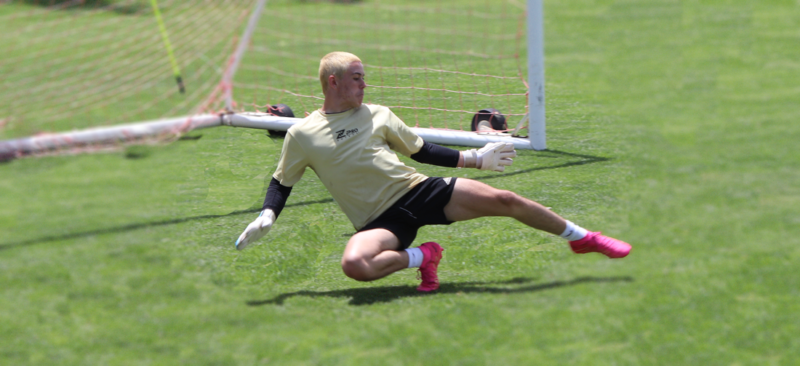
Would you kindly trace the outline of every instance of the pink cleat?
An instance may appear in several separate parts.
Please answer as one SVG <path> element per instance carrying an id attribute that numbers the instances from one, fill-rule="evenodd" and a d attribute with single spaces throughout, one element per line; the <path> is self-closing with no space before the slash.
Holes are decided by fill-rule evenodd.
<path id="1" fill-rule="evenodd" d="M 611 258 L 621 258 L 627 256 L 631 250 L 631 245 L 622 241 L 602 235 L 601 232 L 590 232 L 582 239 L 568 242 L 570 245 L 573 252 L 580 254 L 592 252 L 599 252 Z"/>
<path id="2" fill-rule="evenodd" d="M 418 291 L 425 292 L 430 292 L 439 289 L 439 283 L 437 273 L 438 265 L 442 257 L 443 248 L 437 242 L 426 242 L 419 246 L 420 249 L 423 253 L 423 261 L 419 269 L 419 273 L 422 280 L 421 284 L 417 289 Z"/>

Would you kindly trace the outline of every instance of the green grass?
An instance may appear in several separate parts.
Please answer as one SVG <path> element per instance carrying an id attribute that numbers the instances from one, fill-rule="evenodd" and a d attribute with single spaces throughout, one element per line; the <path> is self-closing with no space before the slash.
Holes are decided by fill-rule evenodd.
<path id="1" fill-rule="evenodd" d="M 257 130 L 221 128 L 192 132 L 190 137 L 165 146 L 134 147 L 115 153 L 21 159 L 0 165 L 0 364 L 62 365 L 399 364 L 686 365 L 791 365 L 800 363 L 796 350 L 800 348 L 800 283 L 796 265 L 800 259 L 800 154 L 797 149 L 800 90 L 800 4 L 794 1 L 546 1 L 548 148 L 546 152 L 523 151 L 506 174 L 425 166 L 404 159 L 425 174 L 470 177 L 531 197 L 581 225 L 628 241 L 635 246 L 630 257 L 620 260 L 571 253 L 561 239 L 530 230 L 511 220 L 495 218 L 422 229 L 418 241 L 437 240 L 447 248 L 440 268 L 441 290 L 433 295 L 417 295 L 414 271 L 404 271 L 377 282 L 361 283 L 346 279 L 339 267 L 340 254 L 353 228 L 311 171 L 297 187 L 268 239 L 239 253 L 232 242 L 255 216 L 283 142 Z M 308 9 L 309 4 L 279 3 L 277 7 Z"/>

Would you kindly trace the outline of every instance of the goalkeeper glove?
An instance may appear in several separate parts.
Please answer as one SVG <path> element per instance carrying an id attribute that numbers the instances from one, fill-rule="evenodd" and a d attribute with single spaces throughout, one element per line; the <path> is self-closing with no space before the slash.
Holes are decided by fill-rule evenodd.
<path id="1" fill-rule="evenodd" d="M 248 246 L 251 243 L 256 241 L 268 233 L 272 226 L 276 218 L 272 209 L 266 209 L 261 212 L 258 218 L 248 225 L 244 232 L 239 237 L 236 242 L 236 249 L 241 250 Z"/>
<path id="2" fill-rule="evenodd" d="M 512 158 L 517 156 L 513 143 L 495 142 L 489 142 L 482 148 L 478 150 L 472 149 L 464 151 L 464 166 L 470 168 L 475 168 L 483 170 L 492 170 L 500 172 L 504 171 L 505 166 L 510 166 L 513 162 Z"/>

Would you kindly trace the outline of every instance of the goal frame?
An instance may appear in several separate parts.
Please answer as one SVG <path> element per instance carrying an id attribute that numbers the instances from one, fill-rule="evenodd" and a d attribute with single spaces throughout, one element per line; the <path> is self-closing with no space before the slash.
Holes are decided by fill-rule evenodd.
<path id="1" fill-rule="evenodd" d="M 528 108 L 528 114 L 522 118 L 527 119 L 529 136 L 525 138 L 515 137 L 508 133 L 492 132 L 478 132 L 415 127 L 411 129 L 425 140 L 432 143 L 473 147 L 481 147 L 490 142 L 512 142 L 516 149 L 546 150 L 546 141 L 545 96 L 544 71 L 543 0 L 527 0 L 527 17 L 526 21 L 527 35 L 527 50 L 528 92 L 527 96 Z M 222 123 L 229 126 L 272 130 L 277 131 L 285 131 L 301 118 L 276 117 L 265 113 L 236 113 L 226 115 Z M 232 110 L 232 87 L 228 92 L 226 109 Z M 229 70 L 230 74 L 225 73 L 230 83 L 233 79 L 235 70 Z M 252 30 L 248 29 L 242 39 L 248 41 Z M 255 26 L 255 22 L 251 21 L 249 28 Z"/>
<path id="2" fill-rule="evenodd" d="M 253 128 L 280 131 L 285 131 L 302 119 L 273 116 L 265 113 L 233 113 L 233 92 L 232 83 L 237 68 L 263 10 L 268 0 L 257 0 L 246 29 L 224 73 L 221 84 L 227 113 L 198 115 L 116 126 L 91 129 L 80 131 L 0 141 L 0 161 L 37 153 L 65 149 L 76 146 L 113 142 L 128 141 L 167 133 L 180 134 L 191 130 L 225 125 L 235 127 Z M 481 147 L 490 142 L 511 142 L 518 149 L 546 150 L 546 142 L 544 70 L 543 0 L 527 0 L 527 13 L 526 26 L 527 30 L 528 112 L 522 119 L 523 123 L 527 118 L 529 134 L 528 138 L 514 137 L 507 133 L 495 132 L 479 132 L 423 128 L 412 128 L 420 137 L 432 143 L 473 147 Z"/>

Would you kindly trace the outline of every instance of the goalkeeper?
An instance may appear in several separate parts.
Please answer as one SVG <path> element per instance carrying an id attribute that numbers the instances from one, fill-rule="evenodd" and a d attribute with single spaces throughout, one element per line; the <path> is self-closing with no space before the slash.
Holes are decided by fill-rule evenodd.
<path id="1" fill-rule="evenodd" d="M 344 52 L 332 52 L 321 59 L 319 73 L 324 99 L 323 106 L 287 131 L 278 165 L 268 188 L 261 215 L 247 227 L 236 242 L 236 248 L 241 250 L 266 234 L 280 214 L 293 187 L 301 178 L 307 166 L 313 170 L 357 230 L 347 243 L 341 262 L 343 271 L 348 277 L 361 281 L 375 280 L 405 268 L 419 268 L 422 281 L 418 291 L 433 291 L 439 288 L 437 270 L 443 249 L 432 241 L 410 249 L 419 228 L 426 225 L 445 225 L 486 216 L 504 216 L 513 218 L 527 225 L 565 238 L 575 253 L 599 252 L 611 258 L 627 256 L 632 246 L 621 241 L 585 230 L 535 202 L 509 191 L 499 190 L 481 182 L 464 178 L 448 178 L 428 177 L 401 162 L 395 152 L 408 156 L 418 162 L 440 166 L 502 171 L 516 155 L 512 143 L 491 142 L 479 150 L 459 151 L 429 143 L 420 138 L 386 107 L 362 104 L 366 85 L 363 65 L 357 56 Z"/>

